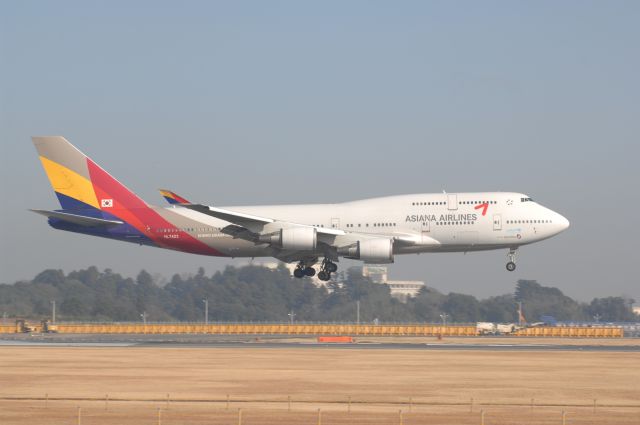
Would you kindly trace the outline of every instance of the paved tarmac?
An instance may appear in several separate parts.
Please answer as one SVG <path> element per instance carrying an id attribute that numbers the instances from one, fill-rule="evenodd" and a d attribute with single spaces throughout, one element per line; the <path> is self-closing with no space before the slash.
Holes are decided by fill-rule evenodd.
<path id="1" fill-rule="evenodd" d="M 173 348 L 177 347 L 192 348 L 262 348 L 285 349 L 295 348 L 318 349 L 340 349 L 351 350 L 355 349 L 382 350 L 388 349 L 401 350 L 444 350 L 467 351 L 579 351 L 602 352 L 640 352 L 640 345 L 631 343 L 614 345 L 598 344 L 597 340 L 587 341 L 583 344 L 564 344 L 558 340 L 548 343 L 528 343 L 522 340 L 510 340 L 505 338 L 504 343 L 480 343 L 482 339 L 466 337 L 462 343 L 386 342 L 326 343 L 317 343 L 313 337 L 293 339 L 290 335 L 274 336 L 244 335 L 240 336 L 228 335 L 124 335 L 102 334 L 84 335 L 62 334 L 11 334 L 9 335 L 0 335 L 0 347 L 17 346 L 30 346 L 95 347 L 140 347 Z"/>

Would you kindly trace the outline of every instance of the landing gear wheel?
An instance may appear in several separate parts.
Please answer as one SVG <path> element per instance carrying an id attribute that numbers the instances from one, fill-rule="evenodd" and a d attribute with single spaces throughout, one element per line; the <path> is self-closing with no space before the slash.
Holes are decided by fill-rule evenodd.
<path id="1" fill-rule="evenodd" d="M 515 260 L 516 262 L 516 251 L 517 247 L 511 247 L 507 255 L 508 257 L 508 262 L 506 265 L 506 269 L 510 272 L 511 272 L 515 271 L 516 267 Z"/>
<path id="2" fill-rule="evenodd" d="M 321 270 L 318 274 L 318 279 L 322 281 L 328 281 L 330 278 L 330 273 L 327 272 L 323 270 Z"/>
<path id="3" fill-rule="evenodd" d="M 301 268 L 296 268 L 293 273 L 296 278 L 301 278 L 305 276 L 305 271 Z"/>
<path id="4" fill-rule="evenodd" d="M 326 265 L 326 271 L 329 273 L 334 273 L 338 270 L 338 266 L 334 263 L 332 262 L 328 262 Z"/>
<path id="5" fill-rule="evenodd" d="M 316 274 L 316 270 L 312 267 L 306 267 L 304 270 L 304 274 L 307 276 L 312 277 Z"/>

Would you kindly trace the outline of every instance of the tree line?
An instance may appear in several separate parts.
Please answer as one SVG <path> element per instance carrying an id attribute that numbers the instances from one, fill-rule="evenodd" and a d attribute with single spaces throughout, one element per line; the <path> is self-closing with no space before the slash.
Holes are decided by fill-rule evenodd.
<path id="1" fill-rule="evenodd" d="M 293 312 L 296 321 L 331 322 L 355 322 L 357 301 L 359 305 L 361 322 L 440 322 L 444 314 L 448 322 L 465 323 L 483 321 L 510 323 L 518 320 L 517 303 L 522 302 L 524 315 L 529 322 L 539 321 L 541 316 L 552 316 L 559 321 L 594 321 L 609 322 L 640 321 L 640 317 L 632 312 L 632 300 L 621 297 L 596 298 L 589 303 L 581 303 L 565 295 L 558 288 L 546 287 L 533 280 L 518 280 L 514 293 L 495 296 L 480 300 L 470 295 L 451 292 L 447 294 L 427 287 L 404 303 L 390 296 L 389 286 L 372 282 L 357 268 L 348 269 L 341 283 L 330 282 L 328 288 L 317 287 L 306 279 L 294 279 L 285 267 L 270 269 L 258 266 L 228 267 L 207 277 L 202 267 L 194 274 L 185 276 L 175 275 L 167 283 L 143 270 L 133 280 L 107 269 L 101 271 L 94 266 L 66 274 L 61 270 L 46 269 L 32 280 L 0 285 L 0 312 L 4 317 L 40 320 L 51 317 L 52 301 L 56 301 L 58 321 L 140 321 L 143 314 L 148 321 L 203 321 L 206 299 L 210 321 L 233 321 L 286 322 Z"/>

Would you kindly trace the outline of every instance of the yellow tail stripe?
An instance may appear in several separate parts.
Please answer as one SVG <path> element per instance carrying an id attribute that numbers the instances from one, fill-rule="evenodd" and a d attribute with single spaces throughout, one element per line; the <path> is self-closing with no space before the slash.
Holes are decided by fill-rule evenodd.
<path id="1" fill-rule="evenodd" d="M 42 156 L 39 157 L 52 186 L 55 191 L 97 208 L 100 209 L 98 201 L 91 181 L 79 174 L 61 165 Z"/>

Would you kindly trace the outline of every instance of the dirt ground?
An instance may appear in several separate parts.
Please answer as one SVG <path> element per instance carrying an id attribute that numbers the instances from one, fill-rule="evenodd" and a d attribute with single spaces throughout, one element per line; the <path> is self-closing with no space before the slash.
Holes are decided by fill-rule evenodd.
<path id="1" fill-rule="evenodd" d="M 161 424 L 237 424 L 240 415 L 243 424 L 318 424 L 318 408 L 321 424 L 480 424 L 483 410 L 486 424 L 561 424 L 564 410 L 567 424 L 640 424 L 640 354 L 631 352 L 569 351 L 476 351 L 310 348 L 112 347 L 0 347 L 0 424 L 76 424 L 79 406 L 82 425 L 157 424 L 159 414 Z"/>

